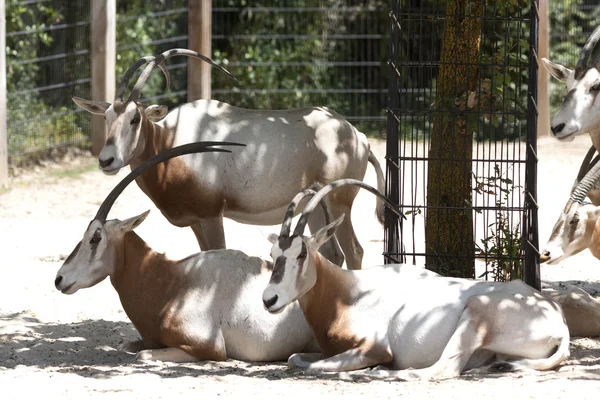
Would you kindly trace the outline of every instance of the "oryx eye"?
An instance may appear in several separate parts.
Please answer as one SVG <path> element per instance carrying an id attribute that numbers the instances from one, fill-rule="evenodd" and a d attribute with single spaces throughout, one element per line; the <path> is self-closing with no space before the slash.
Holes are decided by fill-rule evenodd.
<path id="1" fill-rule="evenodd" d="M 89 243 L 92 244 L 96 244 L 100 242 L 101 240 L 101 234 L 99 230 L 96 230 L 94 233 L 93 237 L 91 238 Z"/>
<path id="2" fill-rule="evenodd" d="M 600 89 L 600 82 L 596 82 L 593 86 L 590 87 L 590 92 L 595 91 L 599 91 Z"/>
<path id="3" fill-rule="evenodd" d="M 571 219 L 570 223 L 571 225 L 576 224 L 579 222 L 579 217 L 577 214 Z"/>
<path id="4" fill-rule="evenodd" d="M 303 247 L 298 257 L 300 259 L 305 259 L 307 256 L 307 251 L 305 247 Z"/>
<path id="5" fill-rule="evenodd" d="M 140 118 L 139 117 L 135 117 L 131 120 L 130 124 L 131 122 L 132 125 L 137 124 L 140 122 Z"/>

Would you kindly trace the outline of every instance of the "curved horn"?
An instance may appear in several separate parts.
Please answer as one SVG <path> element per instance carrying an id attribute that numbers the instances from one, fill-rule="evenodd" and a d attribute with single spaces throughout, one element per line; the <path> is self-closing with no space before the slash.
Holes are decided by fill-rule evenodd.
<path id="1" fill-rule="evenodd" d="M 580 79 L 582 73 L 586 70 L 588 66 L 589 60 L 597 44 L 600 39 L 600 26 L 598 26 L 593 32 L 590 36 L 582 49 L 581 48 L 579 59 L 576 65 L 575 71 L 575 75 L 576 79 Z"/>
<path id="2" fill-rule="evenodd" d="M 102 203 L 94 219 L 103 223 L 106 222 L 107 215 L 118 197 L 127 186 L 142 173 L 151 167 L 159 163 L 171 158 L 186 154 L 206 152 L 231 152 L 230 150 L 211 147 L 217 145 L 246 146 L 243 144 L 232 142 L 207 141 L 205 142 L 195 142 L 168 149 L 152 157 L 141 164 L 131 172 L 117 184 Z"/>
<path id="3" fill-rule="evenodd" d="M 142 89 L 155 67 L 168 58 L 175 56 L 187 56 L 199 59 L 208 63 L 226 74 L 235 80 L 237 80 L 231 73 L 211 59 L 201 54 L 191 50 L 175 48 L 175 49 L 167 50 L 159 55 L 147 65 L 133 88 L 128 100 L 138 101 Z"/>
<path id="4" fill-rule="evenodd" d="M 305 189 L 297 194 L 292 200 L 288 206 L 281 228 L 280 235 L 284 237 L 289 236 L 291 228 L 291 224 L 297 207 L 301 200 L 305 197 L 310 196 L 314 196 L 317 192 L 312 189 Z M 330 216 L 328 208 L 326 202 L 319 202 L 322 208 L 325 215 L 325 225 L 329 225 L 330 221 Z"/>
<path id="5" fill-rule="evenodd" d="M 122 96 L 125 91 L 130 80 L 138 69 L 143 65 L 147 64 L 156 58 L 152 56 L 147 56 L 139 59 L 126 71 L 122 78 L 119 86 L 116 93 L 115 99 L 118 99 L 122 101 Z M 164 62 L 157 65 L 163 73 L 166 79 L 166 89 L 169 90 L 170 86 L 170 75 L 168 71 L 165 66 Z"/>
<path id="6" fill-rule="evenodd" d="M 352 179 L 341 179 L 330 183 L 319 190 L 316 195 L 314 195 L 305 207 L 303 212 L 298 222 L 294 231 L 294 235 L 302 235 L 304 231 L 308 218 L 319 202 L 330 192 L 340 187 L 350 185 L 359 187 L 365 189 L 379 197 L 385 202 L 392 211 L 400 217 L 405 218 L 404 214 L 397 209 L 397 205 L 376 189 L 360 180 Z"/>
<path id="7" fill-rule="evenodd" d="M 576 186 L 572 191 L 570 198 L 571 201 L 577 202 L 581 204 L 589 192 L 594 186 L 596 182 L 600 179 L 600 163 L 595 159 L 592 163 L 590 168 L 585 175 L 579 182 Z"/>
<path id="8" fill-rule="evenodd" d="M 577 182 L 580 182 L 589 170 L 591 168 L 590 163 L 594 154 L 596 150 L 594 146 L 591 146 L 583 160 L 577 175 Z"/>

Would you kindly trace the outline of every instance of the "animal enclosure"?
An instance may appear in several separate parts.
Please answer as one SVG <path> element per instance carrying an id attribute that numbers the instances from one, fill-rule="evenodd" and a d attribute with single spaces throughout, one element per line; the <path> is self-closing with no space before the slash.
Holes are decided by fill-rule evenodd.
<path id="1" fill-rule="evenodd" d="M 404 261 L 426 265 L 443 274 L 504 280 L 524 277 L 529 284 L 539 287 L 536 187 L 537 45 L 537 2 L 490 3 L 483 1 L 471 2 L 469 7 L 458 1 L 444 2 L 395 0 L 390 18 L 391 32 L 390 81 L 388 105 L 387 194 L 400 205 L 408 219 L 399 222 L 392 214 L 387 214 L 385 256 L 388 262 Z"/>

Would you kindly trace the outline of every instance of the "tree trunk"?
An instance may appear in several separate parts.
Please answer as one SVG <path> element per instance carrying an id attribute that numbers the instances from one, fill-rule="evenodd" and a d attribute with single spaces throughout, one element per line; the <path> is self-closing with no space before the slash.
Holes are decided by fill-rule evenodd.
<path id="1" fill-rule="evenodd" d="M 473 218 L 471 206 L 472 192 L 472 159 L 473 137 L 466 120 L 465 107 L 459 106 L 477 86 L 479 52 L 484 0 L 449 0 L 447 6 L 446 23 L 442 40 L 441 61 L 439 72 L 433 126 L 431 137 L 428 167 L 426 230 L 426 264 L 428 269 L 446 275 L 474 278 L 474 255 Z"/>

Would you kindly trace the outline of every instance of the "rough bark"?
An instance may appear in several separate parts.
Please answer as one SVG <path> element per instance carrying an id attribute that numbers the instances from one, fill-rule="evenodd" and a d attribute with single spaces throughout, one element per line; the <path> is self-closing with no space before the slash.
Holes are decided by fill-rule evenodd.
<path id="1" fill-rule="evenodd" d="M 428 168 L 426 231 L 427 268 L 445 275 L 465 277 L 474 277 L 474 256 L 473 217 L 471 208 L 472 190 L 471 186 L 473 137 L 468 128 L 464 107 L 458 106 L 462 99 L 468 98 L 468 94 L 476 89 L 478 72 L 476 64 L 479 58 L 480 38 L 482 24 L 483 0 L 448 0 L 446 22 L 442 41 L 441 62 L 439 72 L 433 125 L 431 137 Z"/>

